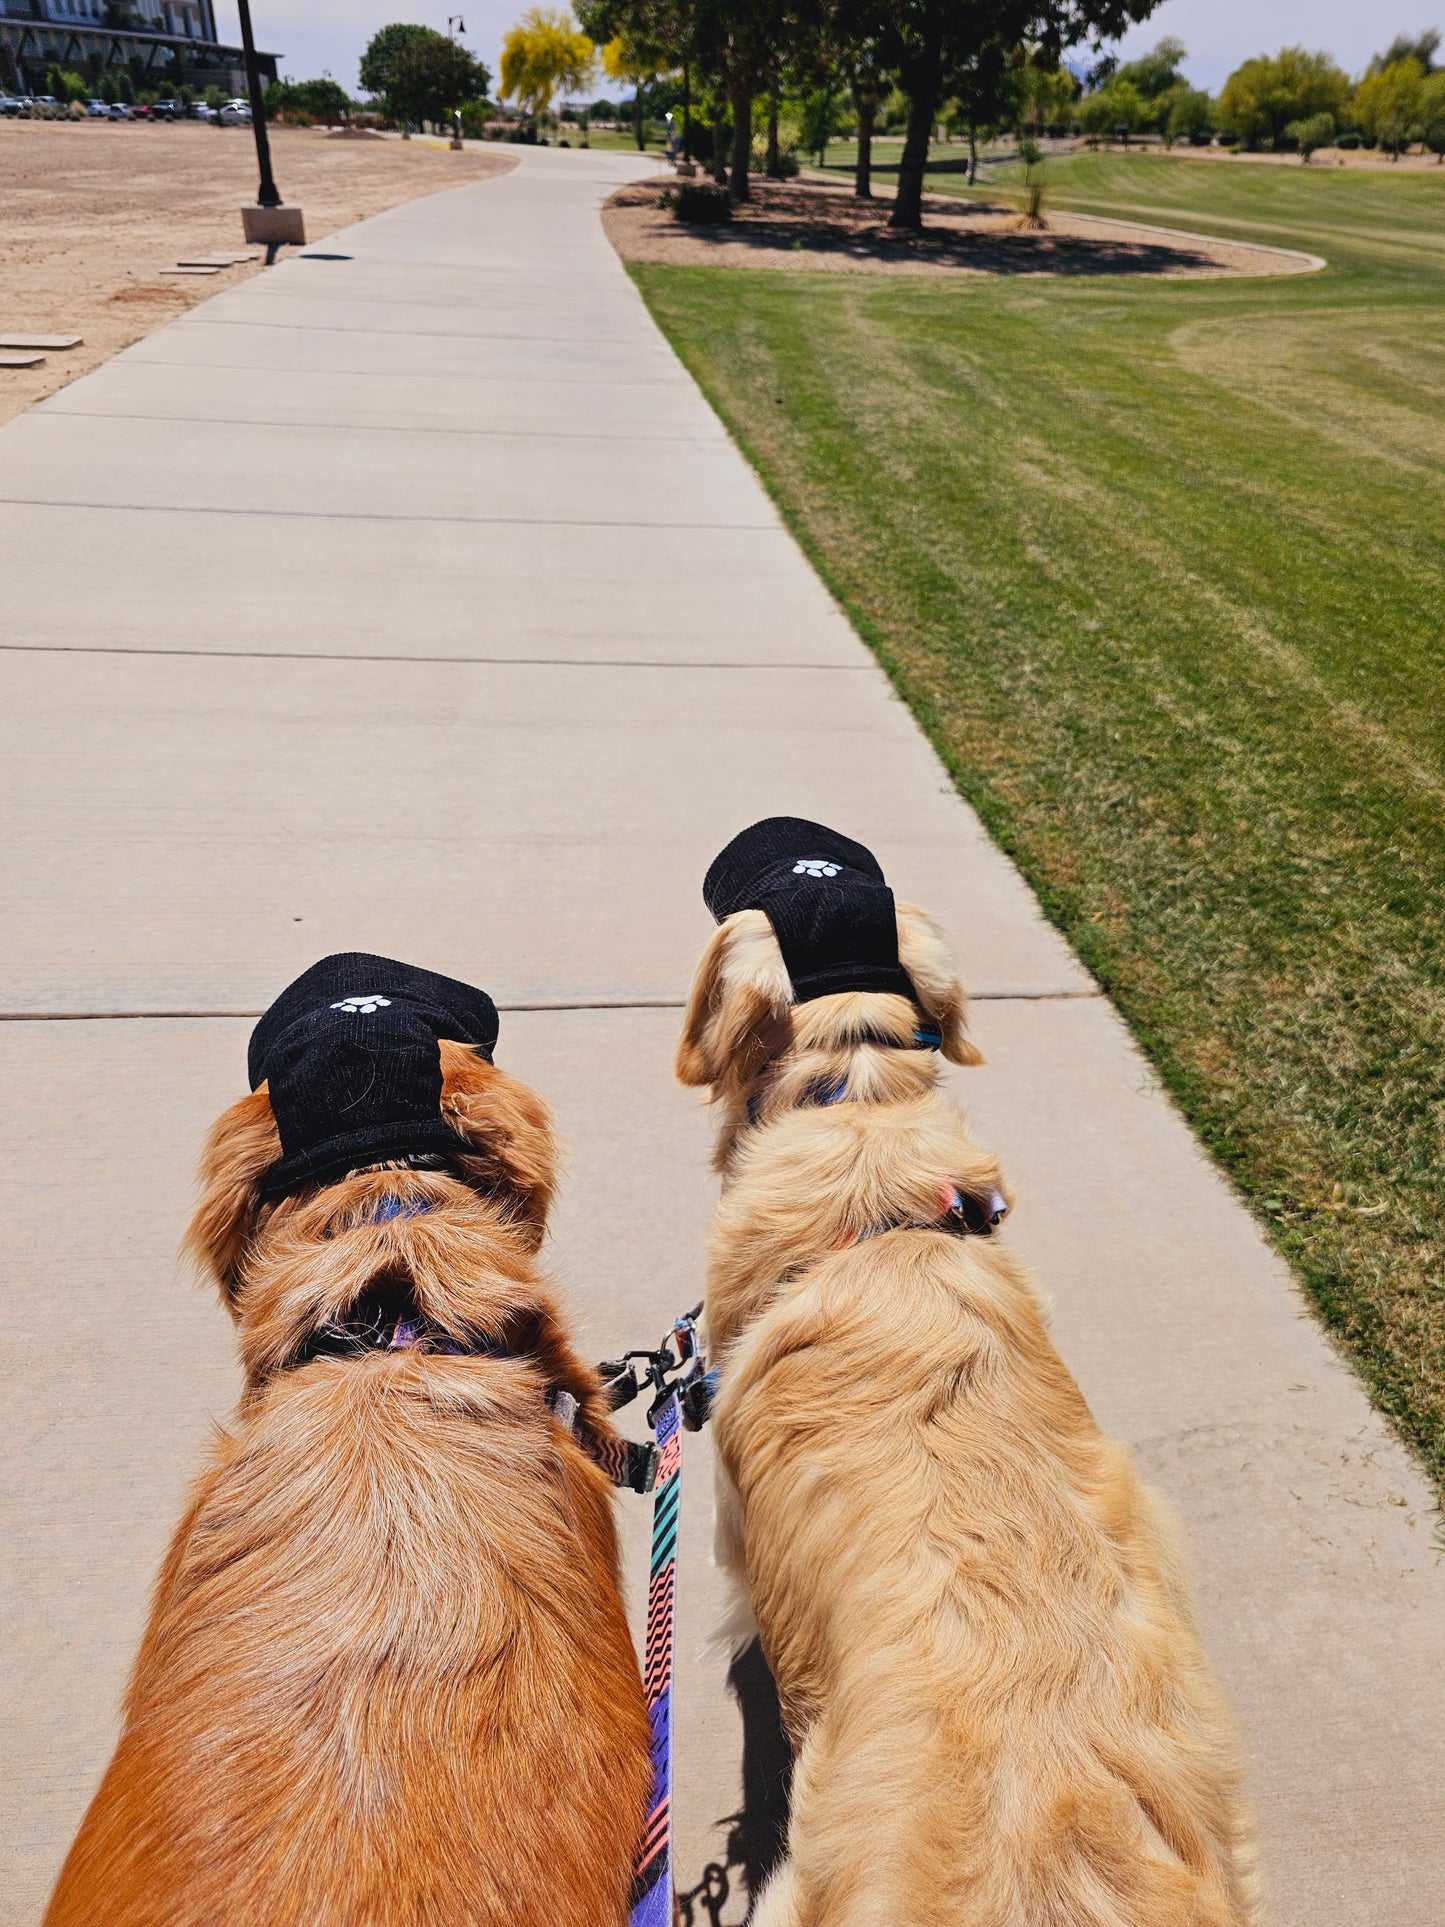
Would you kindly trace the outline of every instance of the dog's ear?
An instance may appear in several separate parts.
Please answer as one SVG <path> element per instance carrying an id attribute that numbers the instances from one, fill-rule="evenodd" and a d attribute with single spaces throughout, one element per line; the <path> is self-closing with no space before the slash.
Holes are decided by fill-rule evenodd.
<path id="1" fill-rule="evenodd" d="M 747 909 L 734 913 L 714 932 L 703 954 L 690 992 L 675 1068 L 679 1080 L 688 1087 L 748 1082 L 764 1060 L 784 1047 L 791 1030 L 792 987 L 775 934 L 764 911 Z"/>
<path id="2" fill-rule="evenodd" d="M 897 904 L 899 960 L 913 985 L 923 1011 L 937 1026 L 942 1036 L 941 1054 L 957 1065 L 978 1065 L 985 1060 L 965 1034 L 966 994 L 956 966 L 939 927 L 927 914 L 913 905 Z"/>
<path id="3" fill-rule="evenodd" d="M 474 1158 L 466 1160 L 493 1186 L 514 1196 L 520 1203 L 522 1220 L 531 1233 L 534 1246 L 541 1241 L 557 1184 L 559 1153 L 548 1110 L 536 1093 L 482 1058 L 467 1045 L 445 1040 L 439 1045 L 443 1078 L 442 1111 L 445 1121 L 475 1148 Z"/>
<path id="4" fill-rule="evenodd" d="M 201 1197 L 186 1236 L 185 1247 L 197 1264 L 215 1277 L 228 1308 L 234 1312 L 243 1258 L 256 1228 L 261 1207 L 260 1182 L 265 1172 L 281 1155 L 281 1143 L 265 1084 L 223 1112 L 209 1135 L 200 1162 Z"/>

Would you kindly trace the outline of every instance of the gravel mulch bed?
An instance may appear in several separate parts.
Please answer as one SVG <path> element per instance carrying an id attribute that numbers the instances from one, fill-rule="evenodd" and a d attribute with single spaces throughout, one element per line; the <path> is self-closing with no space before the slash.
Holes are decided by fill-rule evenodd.
<path id="1" fill-rule="evenodd" d="M 1185 238 L 1147 227 L 1048 211 L 1046 231 L 1022 229 L 1016 208 L 1001 199 L 987 204 L 925 196 L 925 228 L 920 236 L 888 230 L 888 198 L 859 203 L 845 187 L 808 182 L 756 180 L 749 204 L 735 210 L 731 223 L 717 227 L 683 226 L 662 202 L 672 183 L 652 181 L 627 186 L 612 196 L 603 211 L 604 227 L 624 261 L 855 273 L 1115 275 L 1210 277 L 1301 272 L 1313 264 L 1308 257 L 1202 238 Z"/>

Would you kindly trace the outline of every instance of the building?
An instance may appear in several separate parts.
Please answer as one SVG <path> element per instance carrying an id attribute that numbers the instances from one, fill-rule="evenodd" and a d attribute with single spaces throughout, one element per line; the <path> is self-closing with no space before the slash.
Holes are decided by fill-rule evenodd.
<path id="1" fill-rule="evenodd" d="M 245 93 L 243 50 L 218 43 L 212 0 L 131 0 L 125 5 L 111 0 L 0 0 L 0 90 L 43 93 L 45 72 L 53 64 L 78 73 L 97 85 L 103 73 L 126 70 L 136 88 L 159 89 L 186 86 L 198 92 L 215 85 L 232 94 Z M 260 54 L 263 80 L 274 81 L 277 75 L 277 54 Z"/>

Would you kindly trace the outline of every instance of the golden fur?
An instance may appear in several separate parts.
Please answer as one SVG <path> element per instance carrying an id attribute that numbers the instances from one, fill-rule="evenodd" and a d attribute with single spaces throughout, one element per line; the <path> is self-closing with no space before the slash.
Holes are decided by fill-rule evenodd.
<path id="1" fill-rule="evenodd" d="M 709 1085 L 722 1114 L 718 1158 L 726 1183 L 711 1242 L 706 1304 L 709 1348 L 724 1368 L 714 1424 L 720 1459 L 718 1553 L 741 1593 L 732 1637 L 748 1637 L 754 1618 L 797 1752 L 788 1855 L 753 1916 L 757 1927 L 1244 1927 L 1259 1920 L 1253 1844 L 1235 1735 L 1196 1638 L 1176 1529 L 1121 1447 L 1103 1436 L 1050 1340 L 1027 1272 L 998 1241 L 909 1228 L 853 1242 L 883 1222 L 937 1217 L 943 1179 L 981 1195 L 1001 1180 L 939 1091 L 932 1054 L 865 1043 L 868 1034 L 909 1042 L 918 1015 L 903 997 L 851 994 L 795 1007 L 777 943 L 762 912 L 741 911 L 714 933 L 692 990 L 677 1066 L 684 1083 Z M 954 1063 L 979 1061 L 963 1034 L 964 995 L 937 928 L 919 911 L 899 906 L 900 956 Z M 808 1093 L 847 1076 L 847 1100 L 819 1106 Z"/>
<path id="2" fill-rule="evenodd" d="M 555 1146 L 541 1100 L 461 1045 L 443 1043 L 444 1110 L 475 1147 L 466 1184 L 443 1172 L 369 1172 L 266 1209 L 256 1184 L 280 1148 L 264 1086 L 222 1117 L 207 1148 L 191 1248 L 214 1273 L 238 1325 L 246 1378 L 236 1429 L 218 1439 L 166 1560 L 126 1703 L 123 1736 L 67 1861 L 46 1918 L 49 1927 L 621 1927 L 650 1777 L 646 1709 L 619 1593 L 611 1485 L 543 1405 L 547 1386 L 571 1390 L 595 1432 L 609 1426 L 597 1379 L 572 1350 L 534 1260 L 554 1186 Z M 415 1349 L 296 1360 L 310 1338 L 377 1289 L 404 1292 L 437 1334 L 504 1343 L 516 1356 L 498 1359 Z M 400 1193 L 432 1202 L 429 1213 L 372 1222 L 379 1201 Z"/>

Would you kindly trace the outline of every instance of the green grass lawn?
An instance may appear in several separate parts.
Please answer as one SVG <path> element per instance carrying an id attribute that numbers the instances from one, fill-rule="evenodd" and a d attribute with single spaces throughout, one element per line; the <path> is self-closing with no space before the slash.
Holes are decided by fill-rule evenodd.
<path id="1" fill-rule="evenodd" d="M 1121 1009 L 1205 1142 L 1235 1180 L 1389 1415 L 1445 1476 L 1445 1204 L 1442 1200 L 1445 844 L 1445 173 L 1379 174 L 1103 154 L 1052 164 L 1055 204 L 1308 249 L 1332 264 L 1314 276 L 1208 281 L 1023 277 L 906 278 L 642 266 L 632 270 L 646 299 L 994 833 Z"/>

